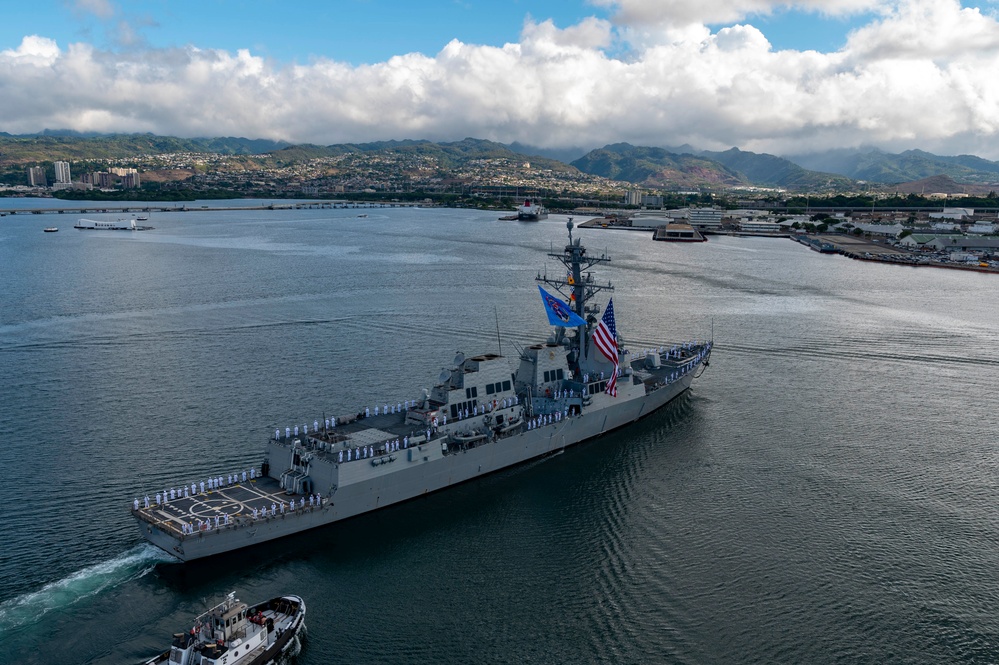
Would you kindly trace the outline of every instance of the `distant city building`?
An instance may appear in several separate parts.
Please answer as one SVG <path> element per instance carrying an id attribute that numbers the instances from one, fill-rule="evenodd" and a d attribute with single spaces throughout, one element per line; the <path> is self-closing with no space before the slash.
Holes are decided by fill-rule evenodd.
<path id="1" fill-rule="evenodd" d="M 873 236 L 888 238 L 896 238 L 906 229 L 900 224 L 871 224 L 857 223 L 854 228 L 859 229 L 864 233 Z"/>
<path id="2" fill-rule="evenodd" d="M 627 205 L 640 205 L 642 196 L 641 192 L 637 190 L 628 190 L 625 195 L 624 203 Z"/>
<path id="3" fill-rule="evenodd" d="M 721 227 L 721 223 L 723 211 L 717 208 L 690 208 L 688 214 L 690 224 L 696 228 L 703 229 L 716 229 Z"/>
<path id="4" fill-rule="evenodd" d="M 86 174 L 81 177 L 81 182 L 103 189 L 108 189 L 113 188 L 119 185 L 124 188 L 138 188 L 140 185 L 140 176 L 136 169 L 126 169 L 116 168 L 109 171 L 98 171 Z"/>
<path id="5" fill-rule="evenodd" d="M 963 245 L 959 247 L 957 241 L 965 238 L 959 234 L 913 233 L 899 240 L 899 245 L 911 248 L 917 248 L 947 246 L 949 248 L 960 249 L 964 249 Z M 935 245 L 928 244 L 937 240 L 942 240 Z"/>
<path id="6" fill-rule="evenodd" d="M 967 227 L 966 233 L 974 235 L 988 235 L 996 233 L 996 228 L 994 224 L 982 222 L 977 222 L 974 224 Z"/>
<path id="7" fill-rule="evenodd" d="M 940 213 L 934 212 L 929 213 L 929 217 L 932 219 L 942 219 L 961 220 L 967 218 L 971 218 L 974 214 L 974 209 L 967 208 L 945 207 Z"/>
<path id="8" fill-rule="evenodd" d="M 43 187 L 47 186 L 47 180 L 44 167 L 35 166 L 27 168 L 28 180 L 29 186 L 36 187 Z"/>
<path id="9" fill-rule="evenodd" d="M 654 229 L 665 226 L 673 222 L 681 217 L 674 215 L 679 211 L 646 211 L 645 210 L 635 212 L 628 221 L 632 227 Z"/>
<path id="10" fill-rule="evenodd" d="M 939 236 L 925 243 L 923 247 L 939 251 L 945 251 L 947 250 L 965 252 L 994 252 L 999 250 L 999 238 L 984 238 L 976 236 L 940 237 Z"/>
<path id="11" fill-rule="evenodd" d="M 681 220 L 688 223 L 695 228 L 703 230 L 715 230 L 721 228 L 721 222 L 724 211 L 717 208 L 687 208 L 674 210 L 659 210 L 637 211 L 631 218 L 631 226 L 645 228 L 656 228 L 665 224 Z"/>
<path id="12" fill-rule="evenodd" d="M 663 197 L 658 195 L 641 195 L 641 205 L 651 208 L 661 208 L 663 204 Z"/>
<path id="13" fill-rule="evenodd" d="M 805 214 L 798 215 L 784 215 L 780 216 L 785 219 L 784 224 L 791 226 L 798 222 L 799 228 L 802 227 L 806 224 L 813 223 L 810 216 Z"/>
<path id="14" fill-rule="evenodd" d="M 931 222 L 930 226 L 935 230 L 940 231 L 956 231 L 960 229 L 960 225 L 956 223 L 950 222 Z"/>
<path id="15" fill-rule="evenodd" d="M 788 230 L 775 220 L 766 220 L 748 219 L 746 220 L 741 220 L 738 224 L 740 231 L 747 233 L 753 233 L 776 234 Z"/>
<path id="16" fill-rule="evenodd" d="M 57 161 L 54 163 L 55 169 L 55 182 L 65 184 L 71 183 L 70 164 L 64 161 Z"/>

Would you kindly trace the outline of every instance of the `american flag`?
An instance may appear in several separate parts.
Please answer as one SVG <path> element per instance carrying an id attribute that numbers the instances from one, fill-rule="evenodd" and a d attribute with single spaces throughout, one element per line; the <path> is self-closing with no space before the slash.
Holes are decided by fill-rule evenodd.
<path id="1" fill-rule="evenodd" d="M 614 363 L 614 369 L 605 389 L 606 393 L 616 397 L 616 383 L 618 367 L 617 337 L 615 320 L 612 300 L 610 300 L 602 317 L 593 332 L 592 339 L 598 350 L 610 361 Z"/>

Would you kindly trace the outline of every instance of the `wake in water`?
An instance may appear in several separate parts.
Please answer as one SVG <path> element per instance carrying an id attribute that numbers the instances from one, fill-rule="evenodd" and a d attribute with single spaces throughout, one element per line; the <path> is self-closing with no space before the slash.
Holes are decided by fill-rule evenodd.
<path id="1" fill-rule="evenodd" d="M 48 584 L 36 591 L 0 603 L 0 634 L 38 622 L 42 616 L 53 610 L 64 610 L 104 591 L 144 576 L 153 570 L 157 563 L 175 561 L 167 554 L 149 543 L 143 543 L 115 558 L 83 569 L 65 578 Z"/>

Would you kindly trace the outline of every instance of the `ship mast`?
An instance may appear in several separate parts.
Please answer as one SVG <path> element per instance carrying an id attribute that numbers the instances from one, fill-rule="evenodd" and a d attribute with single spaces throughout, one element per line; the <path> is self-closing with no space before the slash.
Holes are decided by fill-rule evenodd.
<path id="1" fill-rule="evenodd" d="M 567 223 L 569 241 L 562 253 L 549 252 L 548 256 L 562 264 L 565 268 L 564 278 L 538 274 L 536 281 L 545 283 L 557 291 L 565 299 L 576 314 L 587 321 L 588 325 L 576 327 L 576 336 L 570 340 L 570 347 L 575 353 L 569 364 L 576 365 L 585 354 L 585 347 L 588 337 L 588 330 L 597 320 L 596 316 L 601 310 L 600 304 L 590 302 L 598 292 L 615 288 L 610 284 L 596 284 L 590 271 L 593 266 L 611 261 L 610 257 L 603 255 L 598 257 L 587 255 L 586 249 L 581 243 L 581 239 L 573 239 L 572 232 L 574 226 L 571 216 Z M 556 336 L 556 343 L 562 344 L 567 329 L 559 327 Z"/>

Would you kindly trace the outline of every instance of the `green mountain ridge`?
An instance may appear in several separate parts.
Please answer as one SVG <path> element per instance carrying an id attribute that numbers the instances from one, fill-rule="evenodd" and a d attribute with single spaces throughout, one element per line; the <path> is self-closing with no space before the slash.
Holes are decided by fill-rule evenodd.
<path id="1" fill-rule="evenodd" d="M 237 137 L 196 138 L 190 139 L 143 134 L 99 135 L 95 136 L 74 136 L 57 133 L 14 136 L 7 134 L 0 135 L 0 164 L 40 161 L 132 158 L 150 154 L 183 153 L 210 153 L 228 155 L 244 155 L 259 154 L 287 146 L 285 142 Z"/>
<path id="2" fill-rule="evenodd" d="M 591 151 L 570 164 L 583 172 L 615 180 L 624 181 L 651 188 L 669 187 L 694 188 L 705 186 L 730 186 L 749 183 L 739 174 L 712 160 L 690 154 L 676 154 L 662 148 L 638 147 L 625 143 L 609 144 L 603 148 Z"/>
<path id="3" fill-rule="evenodd" d="M 723 152 L 701 151 L 701 155 L 706 156 L 741 174 L 750 182 L 757 185 L 775 187 L 799 191 L 813 190 L 847 189 L 855 185 L 852 180 L 841 175 L 808 170 L 784 158 L 764 153 L 760 154 L 732 148 Z"/>
<path id="4" fill-rule="evenodd" d="M 788 156 L 789 160 L 805 168 L 839 174 L 853 179 L 882 184 L 897 184 L 921 180 L 940 175 L 948 176 L 958 183 L 973 184 L 999 183 L 999 162 L 990 161 L 973 155 L 940 156 L 920 150 L 909 150 L 895 154 L 869 149 L 841 149 L 806 155 Z"/>
<path id="5" fill-rule="evenodd" d="M 626 143 L 617 143 L 591 152 L 571 163 L 583 172 L 633 183 L 650 188 L 671 187 L 690 188 L 706 186 L 750 186 L 769 187 L 805 191 L 844 189 L 853 186 L 852 180 L 839 175 L 809 171 L 786 159 L 767 154 L 758 154 L 733 148 L 723 152 L 702 151 L 677 153 L 664 148 L 637 147 Z M 683 151 L 691 147 L 682 146 Z"/>

